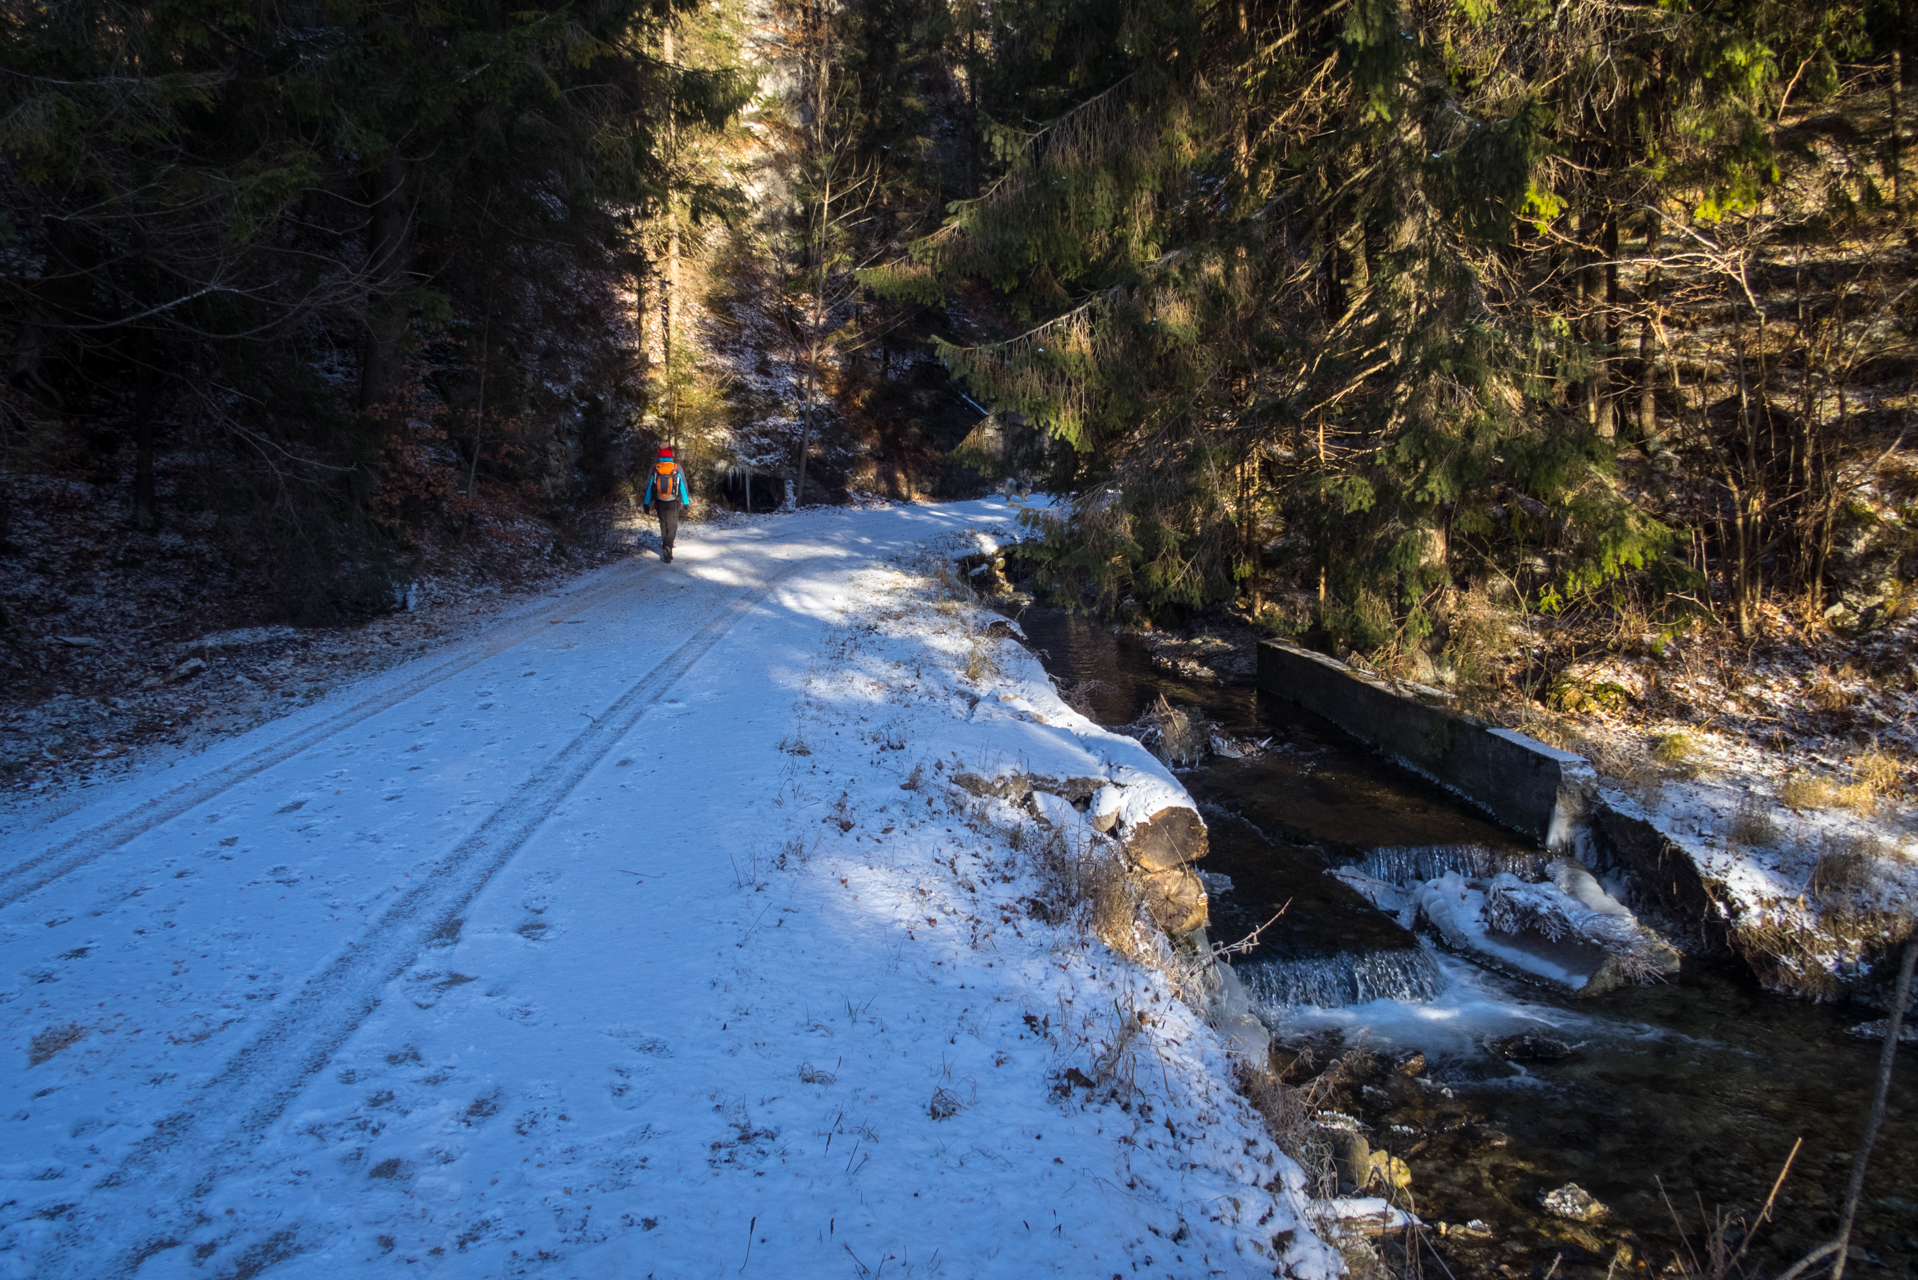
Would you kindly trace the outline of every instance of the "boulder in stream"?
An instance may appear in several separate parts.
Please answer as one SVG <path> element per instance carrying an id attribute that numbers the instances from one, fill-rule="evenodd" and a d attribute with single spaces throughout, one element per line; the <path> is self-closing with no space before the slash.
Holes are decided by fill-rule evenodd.
<path id="1" fill-rule="evenodd" d="M 1551 1215 L 1570 1221 L 1589 1223 L 1603 1217 L 1607 1211 L 1604 1205 L 1576 1184 L 1569 1183 L 1544 1195 L 1541 1200 L 1542 1207 Z"/>
<path id="2" fill-rule="evenodd" d="M 1380 1149 L 1370 1152 L 1368 1164 L 1370 1182 L 1395 1191 L 1404 1191 L 1410 1188 L 1412 1181 L 1409 1165 L 1402 1159 Z"/>
<path id="3" fill-rule="evenodd" d="M 1859 1023 L 1848 1028 L 1848 1034 L 1861 1039 L 1882 1041 L 1889 1032 L 1889 1017 Z M 1899 1036 L 1899 1044 L 1918 1044 L 1918 1023 L 1908 1019 L 1901 1026 Z"/>
<path id="4" fill-rule="evenodd" d="M 1526 1033 L 1494 1039 L 1486 1046 L 1494 1053 L 1508 1060 L 1525 1063 L 1556 1063 L 1571 1057 L 1574 1051 L 1571 1045 L 1554 1037 L 1536 1033 Z"/>
<path id="5" fill-rule="evenodd" d="M 1342 1190 L 1359 1191 L 1369 1185 L 1372 1175 L 1372 1153 L 1369 1140 L 1354 1128 L 1322 1126 L 1321 1130 L 1327 1141 Z"/>

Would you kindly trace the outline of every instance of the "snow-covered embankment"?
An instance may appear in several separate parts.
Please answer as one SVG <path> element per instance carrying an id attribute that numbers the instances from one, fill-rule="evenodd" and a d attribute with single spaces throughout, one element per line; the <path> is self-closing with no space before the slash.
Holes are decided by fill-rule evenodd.
<path id="1" fill-rule="evenodd" d="M 1265 1136 L 1260 1119 L 1234 1088 L 1235 1067 L 1249 1056 L 1262 1071 L 1267 1035 L 1205 950 L 1206 896 L 1191 863 L 1205 853 L 1206 830 L 1185 787 L 1137 740 L 1105 730 L 1066 705 L 1014 625 L 969 603 L 950 571 L 968 552 L 994 552 L 1009 530 L 987 528 L 936 539 L 903 570 L 874 570 L 861 593 L 870 603 L 847 616 L 796 706 L 797 726 L 784 746 L 805 778 L 881 769 L 882 783 L 842 790 L 803 874 L 893 882 L 912 874 L 899 925 L 912 933 L 934 874 L 940 903 L 964 935 L 929 926 L 922 937 L 965 942 L 948 963 L 994 992 L 994 1003 L 1018 1003 L 1031 1041 L 1019 1094 L 1044 1081 L 1047 1113 L 1085 1116 L 1122 1130 L 1111 1177 L 1134 1191 L 1210 1188 L 1206 1230 L 1218 1240 L 1200 1251 L 1217 1267 L 1226 1246 L 1244 1263 L 1302 1276 L 1336 1271 L 1335 1257 L 1310 1234 L 1302 1171 Z M 907 791 L 906 813 L 925 812 L 966 844 L 959 855 L 904 862 L 897 841 L 845 844 L 862 808 L 901 812 L 896 789 Z M 1138 1224 L 1162 1238 L 1199 1230 L 1188 1214 L 1156 1224 L 1164 1207 L 1135 1202 Z"/>
<path id="2" fill-rule="evenodd" d="M 1183 927 L 1201 904 L 1180 856 L 1201 833 L 1173 779 L 1138 748 L 1067 711 L 1032 657 L 911 561 L 923 544 L 1002 517 L 1004 507 L 957 505 L 805 513 L 688 533 L 674 564 L 621 563 L 474 639 L 373 678 L 147 778 L 100 786 L 90 805 L 9 839 L 0 873 L 0 1013 L 17 1065 L 0 1083 L 16 1156 L 0 1170 L 0 1276 L 388 1275 L 396 1265 L 453 1275 L 1197 1275 L 1331 1277 L 1339 1261 L 1309 1230 L 1301 1176 L 1235 1089 L 1233 1048 L 1212 1026 L 1198 951 L 1177 949 L 1152 919 Z"/>

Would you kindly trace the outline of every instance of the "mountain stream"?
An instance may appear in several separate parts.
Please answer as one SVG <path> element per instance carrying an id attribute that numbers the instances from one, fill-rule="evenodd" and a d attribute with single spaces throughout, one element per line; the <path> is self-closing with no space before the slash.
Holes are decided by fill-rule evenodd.
<path id="1" fill-rule="evenodd" d="M 1742 1245 L 1796 1139 L 1804 1139 L 1768 1222 L 1754 1229 L 1744 1264 L 1752 1275 L 1773 1276 L 1835 1233 L 1852 1155 L 1870 1101 L 1880 1044 L 1851 1037 L 1847 1028 L 1879 1012 L 1811 1004 L 1771 994 L 1731 967 L 1688 959 L 1672 979 L 1584 998 L 1513 976 L 1408 928 L 1328 871 L 1349 867 L 1386 881 L 1506 871 L 1541 880 L 1547 856 L 1435 786 L 1392 765 L 1332 725 L 1244 683 L 1188 678 L 1156 664 L 1144 642 L 1086 618 L 1040 607 L 1011 611 L 1060 687 L 1103 724 L 1130 725 L 1159 700 L 1194 709 L 1235 739 L 1270 742 L 1254 759 L 1221 758 L 1179 772 L 1211 828 L 1210 853 L 1201 865 L 1211 896 L 1213 941 L 1234 942 L 1286 910 L 1233 965 L 1275 1038 L 1274 1067 L 1304 1094 L 1322 1136 L 1341 1126 L 1406 1164 L 1410 1185 L 1388 1193 L 1436 1228 L 1432 1243 L 1453 1276 L 1605 1277 L 1676 1273 L 1679 1256 L 1696 1272 L 1721 1209 L 1732 1249 Z M 1853 1238 L 1852 1275 L 1918 1275 L 1918 1050 L 1902 1053 Z M 1329 1146 L 1306 1142 L 1328 1195 L 1340 1180 Z M 1561 1192 L 1573 1183 L 1597 1204 Z"/>

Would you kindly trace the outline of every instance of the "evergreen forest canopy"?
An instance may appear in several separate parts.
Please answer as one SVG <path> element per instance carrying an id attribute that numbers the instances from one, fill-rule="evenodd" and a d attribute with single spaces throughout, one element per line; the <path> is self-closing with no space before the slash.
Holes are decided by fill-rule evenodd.
<path id="1" fill-rule="evenodd" d="M 939 341 L 942 358 L 976 395 L 1043 430 L 1052 482 L 1079 495 L 1064 525 L 1045 523 L 1050 578 L 1155 613 L 1238 597 L 1285 630 L 1317 625 L 1330 640 L 1391 659 L 1457 615 L 1457 588 L 1478 585 L 1532 610 L 1680 595 L 1715 609 L 1749 638 L 1765 600 L 1787 596 L 1822 612 L 1836 548 L 1857 544 L 1858 525 L 1903 527 L 1897 456 L 1912 395 L 1910 245 L 1901 172 L 1903 54 L 1912 16 L 1896 5 L 1707 0 L 1632 4 L 1230 0 L 1215 4 L 1012 4 L 994 9 L 993 54 L 976 68 L 990 176 L 870 283 L 897 298 L 990 298 L 985 340 Z M 1264 604 L 1290 587 L 1293 608 Z"/>
<path id="2" fill-rule="evenodd" d="M 1073 602 L 1161 616 L 1226 601 L 1384 662 L 1468 631 L 1475 604 L 1540 611 L 1686 601 L 1751 636 L 1770 608 L 1898 607 L 1907 512 L 1913 253 L 1902 182 L 1907 4 L 1872 2 L 1469 0 L 1169 3 L 1164 0 L 794 0 L 497 5 L 348 0 L 279 6 L 197 2 L 6 5 L 0 66 L 0 335 L 11 364 L 4 411 L 9 469 L 132 458 L 135 522 L 154 520 L 153 459 L 172 447 L 219 459 L 208 493 L 254 555 L 299 559 L 313 601 L 348 592 L 333 565 L 375 566 L 432 527 L 475 527 L 517 501 L 557 520 L 629 478 L 638 439 L 685 438 L 717 465 L 776 465 L 809 498 L 808 469 L 849 484 L 856 455 L 891 457 L 909 492 L 954 457 L 1075 495 L 1065 518 L 1040 521 L 1039 574 Z M 922 356 L 930 350 L 991 420 L 996 450 L 952 449 L 976 417 Z M 695 367 L 713 336 L 761 348 Z"/>
<path id="3" fill-rule="evenodd" d="M 555 515 L 618 480 L 614 450 L 644 386 L 630 297 L 647 264 L 642 231 L 669 202 L 705 213 L 731 196 L 674 161 L 673 134 L 730 120 L 751 89 L 735 70 L 674 65 L 661 41 L 692 0 L 594 0 L 506 5 L 403 0 L 257 4 L 210 0 L 8 0 L 0 9 L 0 339 L 10 370 L 1 407 L 9 472 L 81 470 L 110 483 L 130 453 L 135 527 L 158 523 L 156 459 L 191 457 L 172 504 L 221 516 L 233 558 L 271 565 L 296 616 L 383 593 L 398 551 L 432 525 L 509 526 L 528 507 Z"/>

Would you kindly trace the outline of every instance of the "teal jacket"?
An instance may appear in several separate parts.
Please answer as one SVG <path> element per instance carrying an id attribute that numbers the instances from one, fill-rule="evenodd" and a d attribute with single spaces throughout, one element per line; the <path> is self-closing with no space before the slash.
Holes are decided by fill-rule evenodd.
<path id="1" fill-rule="evenodd" d="M 681 465 L 675 467 L 674 477 L 676 482 L 677 493 L 665 494 L 656 499 L 654 491 L 657 480 L 657 471 L 649 471 L 648 483 L 642 503 L 642 507 L 649 506 L 657 500 L 674 501 L 689 503 L 690 499 L 685 480 L 685 468 Z"/>

